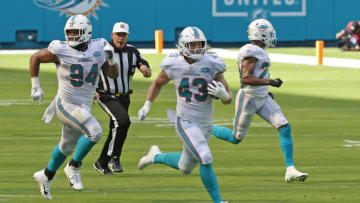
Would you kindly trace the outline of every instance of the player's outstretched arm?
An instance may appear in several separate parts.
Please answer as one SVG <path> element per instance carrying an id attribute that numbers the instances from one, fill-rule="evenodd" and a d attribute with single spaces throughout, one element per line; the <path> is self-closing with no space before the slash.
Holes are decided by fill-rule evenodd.
<path id="1" fill-rule="evenodd" d="M 37 100 L 40 102 L 40 106 L 42 104 L 43 96 L 43 92 L 40 85 L 39 79 L 39 75 L 40 63 L 60 63 L 60 61 L 56 55 L 44 48 L 33 54 L 30 59 L 30 72 L 32 87 L 31 92 L 31 96 L 33 100 Z"/>
<path id="2" fill-rule="evenodd" d="M 147 97 L 143 107 L 138 111 L 139 120 L 144 120 L 149 112 L 150 112 L 150 109 L 153 102 L 159 94 L 163 86 L 169 82 L 170 80 L 166 72 L 160 72 L 155 81 L 153 81 L 149 88 L 147 93 Z"/>

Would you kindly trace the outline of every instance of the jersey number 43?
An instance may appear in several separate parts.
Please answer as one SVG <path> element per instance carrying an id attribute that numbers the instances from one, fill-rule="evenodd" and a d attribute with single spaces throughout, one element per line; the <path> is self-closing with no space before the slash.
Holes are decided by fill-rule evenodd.
<path id="1" fill-rule="evenodd" d="M 185 77 L 184 77 L 181 82 L 178 88 L 178 90 L 179 96 L 184 97 L 185 97 L 186 101 L 187 102 L 191 102 L 191 100 L 194 94 L 194 98 L 194 99 L 199 102 L 204 102 L 206 99 L 208 94 L 207 91 L 207 83 L 205 79 L 201 78 L 194 78 L 192 82 L 192 86 L 194 86 L 198 87 L 198 90 L 199 94 L 195 94 L 196 93 L 191 92 L 189 81 L 189 78 Z"/>

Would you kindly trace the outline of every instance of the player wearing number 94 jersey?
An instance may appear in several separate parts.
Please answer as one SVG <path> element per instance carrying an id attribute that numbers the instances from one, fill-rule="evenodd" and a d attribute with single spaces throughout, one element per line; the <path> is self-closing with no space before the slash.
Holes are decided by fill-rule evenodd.
<path id="1" fill-rule="evenodd" d="M 195 167 L 200 163 L 200 174 L 203 184 L 214 202 L 217 203 L 223 202 L 219 190 L 216 176 L 212 168 L 212 155 L 208 143 L 209 138 L 212 125 L 213 113 L 213 100 L 209 94 L 219 98 L 224 104 L 231 104 L 231 94 L 223 74 L 225 70 L 225 64 L 219 57 L 213 56 L 206 53 L 206 40 L 204 35 L 201 30 L 196 27 L 187 27 L 180 33 L 178 45 L 178 49 L 179 53 L 170 54 L 164 59 L 161 65 L 162 71 L 151 85 L 148 91 L 146 101 L 143 107 L 138 112 L 140 120 L 143 120 L 150 111 L 150 107 L 152 103 L 158 95 L 163 85 L 167 84 L 170 80 L 174 81 L 177 97 L 176 119 L 175 126 L 177 133 L 183 144 L 183 150 L 181 154 L 176 152 L 170 153 L 161 153 L 159 147 L 155 145 L 151 147 L 149 153 L 140 160 L 138 166 L 140 170 L 151 164 L 158 163 L 164 164 L 179 170 L 185 174 L 190 174 Z M 218 82 L 211 82 L 214 80 Z"/>
<path id="2" fill-rule="evenodd" d="M 54 147 L 52 154 L 51 159 L 46 168 L 35 173 L 33 177 L 40 187 L 41 194 L 47 199 L 52 199 L 50 192 L 51 181 L 55 179 L 54 175 L 58 169 L 70 154 L 76 149 L 74 156 L 69 162 L 64 169 L 65 174 L 70 184 L 74 190 L 82 190 L 83 186 L 80 177 L 80 167 L 83 159 L 93 146 L 102 137 L 102 130 L 100 125 L 91 113 L 91 106 L 97 85 L 99 76 L 100 68 L 110 77 L 115 79 L 118 75 L 118 68 L 113 58 L 113 48 L 103 39 L 97 39 L 91 40 L 92 27 L 88 18 L 82 15 L 74 15 L 68 19 L 64 29 L 66 42 L 62 42 L 57 40 L 51 42 L 47 49 L 43 49 L 35 53 L 30 60 L 30 72 L 32 84 L 31 95 L 34 100 L 39 100 L 42 104 L 43 92 L 40 86 L 39 77 L 38 78 L 40 63 L 55 63 L 57 68 L 58 85 L 58 89 L 56 97 L 47 109 L 44 115 L 45 122 L 49 122 L 55 113 L 62 126 L 62 132 L 59 144 Z"/>

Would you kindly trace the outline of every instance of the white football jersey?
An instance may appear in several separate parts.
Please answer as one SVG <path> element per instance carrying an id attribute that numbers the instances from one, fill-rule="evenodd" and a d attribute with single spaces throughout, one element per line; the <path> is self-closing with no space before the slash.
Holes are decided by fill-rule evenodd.
<path id="1" fill-rule="evenodd" d="M 242 81 L 242 71 L 241 71 L 243 59 L 247 57 L 254 57 L 258 59 L 258 60 L 255 65 L 253 76 L 256 77 L 264 79 L 269 79 L 270 77 L 269 69 L 271 64 L 270 60 L 268 55 L 264 49 L 256 45 L 251 44 L 247 44 L 240 48 L 238 55 L 238 61 L 240 76 L 240 81 Z M 241 89 L 244 89 L 247 93 L 249 95 L 253 97 L 266 97 L 268 93 L 268 85 L 262 85 L 258 86 L 241 84 Z"/>
<path id="2" fill-rule="evenodd" d="M 162 71 L 166 72 L 169 78 L 174 81 L 177 97 L 177 109 L 176 107 L 177 116 L 187 120 L 194 121 L 205 124 L 212 123 L 213 119 L 213 99 L 208 96 L 207 89 L 207 84 L 213 80 L 214 80 L 216 74 L 220 72 L 225 72 L 225 65 L 221 58 L 216 56 L 205 53 L 202 59 L 192 64 L 190 64 L 185 60 L 183 56 L 176 53 L 168 55 L 162 62 L 161 67 Z"/>
<path id="3" fill-rule="evenodd" d="M 106 59 L 104 52 L 104 47 L 107 42 L 104 38 L 100 38 L 98 39 L 91 39 L 88 44 L 88 48 L 83 52 L 75 49 L 71 47 L 64 41 L 55 40 L 50 43 L 48 47 L 48 50 L 57 56 L 60 60 L 60 64 L 56 64 L 58 81 L 58 96 L 66 102 L 80 105 L 82 104 L 91 105 L 98 82 L 100 70 Z"/>

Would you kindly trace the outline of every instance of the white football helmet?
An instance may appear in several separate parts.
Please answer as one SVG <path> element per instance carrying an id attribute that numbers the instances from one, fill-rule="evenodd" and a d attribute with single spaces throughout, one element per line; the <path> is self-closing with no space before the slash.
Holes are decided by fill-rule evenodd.
<path id="1" fill-rule="evenodd" d="M 87 42 L 90 40 L 92 32 L 92 26 L 89 20 L 86 16 L 82 15 L 72 15 L 67 21 L 64 30 L 66 40 L 69 46 L 74 47 L 78 46 L 79 44 Z M 67 30 L 79 30 L 79 36 L 69 37 L 67 35 Z M 72 39 L 73 37 L 73 40 L 69 40 Z"/>
<path id="2" fill-rule="evenodd" d="M 191 58 L 195 60 L 198 60 L 202 58 L 206 50 L 206 48 L 207 42 L 204 34 L 199 28 L 195 27 L 185 27 L 187 28 L 183 29 L 179 36 L 178 43 L 177 47 L 179 52 L 180 52 L 185 56 Z M 202 42 L 202 48 L 190 49 L 190 42 Z"/>
<path id="3" fill-rule="evenodd" d="M 262 41 L 263 44 L 264 42 L 265 47 L 275 47 L 277 39 L 276 36 L 276 32 L 272 25 L 268 20 L 264 19 L 258 19 L 253 21 L 249 24 L 248 31 L 248 36 L 249 40 L 258 40 Z"/>

